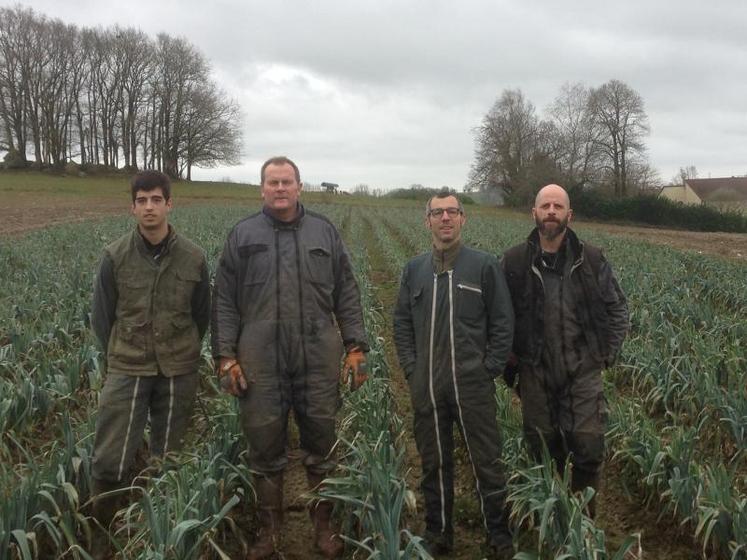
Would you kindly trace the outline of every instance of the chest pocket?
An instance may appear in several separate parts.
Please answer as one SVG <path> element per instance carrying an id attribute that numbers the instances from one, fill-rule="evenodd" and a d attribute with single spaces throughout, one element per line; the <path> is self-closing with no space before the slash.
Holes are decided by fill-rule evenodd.
<path id="1" fill-rule="evenodd" d="M 457 315 L 462 318 L 469 319 L 480 319 L 484 314 L 485 310 L 482 289 L 479 285 L 464 281 L 459 281 L 456 285 L 457 300 L 458 304 L 457 309 Z"/>
<path id="2" fill-rule="evenodd" d="M 117 304 L 118 310 L 118 316 L 126 315 L 129 316 L 141 316 L 150 309 L 151 292 L 153 288 L 154 277 L 150 274 L 144 273 L 138 270 L 120 270 L 117 276 L 117 280 L 118 300 Z"/>
<path id="3" fill-rule="evenodd" d="M 323 247 L 312 247 L 307 250 L 306 259 L 307 268 L 309 280 L 314 283 L 329 286 L 334 285 L 334 272 L 332 262 L 332 256 L 330 251 Z"/>
<path id="4" fill-rule="evenodd" d="M 200 271 L 192 267 L 181 267 L 176 269 L 175 274 L 176 280 L 172 290 L 167 295 L 172 299 L 175 310 L 191 310 L 191 299 L 196 286 L 200 279 Z"/>
<path id="5" fill-rule="evenodd" d="M 238 247 L 238 253 L 242 263 L 244 274 L 243 285 L 249 285 L 264 284 L 267 280 L 269 276 L 270 260 L 269 248 L 267 244 L 249 244 Z"/>

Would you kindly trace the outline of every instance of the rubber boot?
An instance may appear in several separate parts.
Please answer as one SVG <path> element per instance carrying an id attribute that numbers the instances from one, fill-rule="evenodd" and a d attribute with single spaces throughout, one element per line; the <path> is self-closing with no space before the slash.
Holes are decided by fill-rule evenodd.
<path id="1" fill-rule="evenodd" d="M 581 492 L 587 487 L 593 488 L 595 492 L 594 496 L 587 505 L 589 518 L 595 519 L 596 509 L 596 498 L 599 491 L 600 483 L 600 476 L 599 472 L 591 472 L 576 468 L 574 468 L 572 473 L 571 488 L 573 492 Z"/>
<path id="2" fill-rule="evenodd" d="M 101 495 L 121 488 L 122 483 L 93 479 L 91 491 L 93 497 L 92 516 L 95 521 L 92 533 L 91 554 L 94 560 L 108 560 L 114 557 L 114 553 L 109 528 L 119 507 L 120 495 L 102 496 Z"/>
<path id="3" fill-rule="evenodd" d="M 277 541 L 280 535 L 283 515 L 282 505 L 283 493 L 283 472 L 275 474 L 255 477 L 255 489 L 258 501 L 258 514 L 260 527 L 256 539 L 247 556 L 247 560 L 259 560 L 271 557 L 275 553 Z"/>
<path id="4" fill-rule="evenodd" d="M 332 559 L 341 557 L 344 551 L 344 544 L 338 535 L 339 529 L 333 524 L 332 519 L 333 504 L 328 500 L 313 500 L 309 507 L 309 512 L 315 532 L 315 539 L 316 545 L 322 555 L 326 558 Z M 307 477 L 310 489 L 318 491 L 324 478 L 323 476 L 307 472 Z"/>

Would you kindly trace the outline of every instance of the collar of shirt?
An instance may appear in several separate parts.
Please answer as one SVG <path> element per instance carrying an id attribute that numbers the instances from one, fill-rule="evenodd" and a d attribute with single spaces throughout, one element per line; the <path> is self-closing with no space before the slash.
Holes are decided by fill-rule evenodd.
<path id="1" fill-rule="evenodd" d="M 439 250 L 433 247 L 432 254 L 432 261 L 435 273 L 440 274 L 449 270 L 453 269 L 454 264 L 462 245 L 462 241 L 458 241 L 453 245 L 443 250 Z"/>

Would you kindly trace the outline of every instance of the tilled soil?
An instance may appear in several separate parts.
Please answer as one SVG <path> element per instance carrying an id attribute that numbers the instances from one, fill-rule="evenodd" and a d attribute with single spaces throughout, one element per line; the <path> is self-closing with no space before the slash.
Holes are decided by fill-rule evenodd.
<path id="1" fill-rule="evenodd" d="M 129 207 L 126 200 L 116 200 L 109 198 L 96 198 L 86 199 L 66 196 L 52 197 L 45 195 L 41 198 L 32 193 L 15 193 L 11 196 L 5 197 L 0 208 L 0 236 L 15 236 L 46 227 L 60 224 L 77 222 L 128 213 Z"/>
<path id="2" fill-rule="evenodd" d="M 651 228 L 638 226 L 629 226 L 588 222 L 583 222 L 581 227 L 596 230 L 613 235 L 618 235 L 641 241 L 668 246 L 678 249 L 696 251 L 705 254 L 711 254 L 736 260 L 747 261 L 747 234 L 715 232 L 697 232 Z"/>

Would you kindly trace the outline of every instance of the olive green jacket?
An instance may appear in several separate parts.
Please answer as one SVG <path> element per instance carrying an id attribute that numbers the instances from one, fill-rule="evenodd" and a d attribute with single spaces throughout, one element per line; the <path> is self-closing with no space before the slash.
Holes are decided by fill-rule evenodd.
<path id="1" fill-rule="evenodd" d="M 159 373 L 171 377 L 196 371 L 200 359 L 201 341 L 209 321 L 209 279 L 204 252 L 187 239 L 176 234 L 172 229 L 163 249 L 155 256 L 136 229 L 106 247 L 95 283 L 92 316 L 92 325 L 107 355 L 107 372 L 111 374 L 140 375 L 155 375 Z"/>

